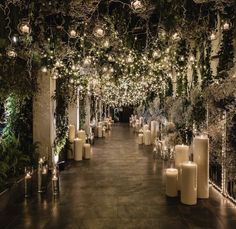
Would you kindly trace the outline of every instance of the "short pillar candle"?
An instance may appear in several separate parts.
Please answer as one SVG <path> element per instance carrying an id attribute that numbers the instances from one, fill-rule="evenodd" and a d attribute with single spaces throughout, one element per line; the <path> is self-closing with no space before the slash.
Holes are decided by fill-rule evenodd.
<path id="1" fill-rule="evenodd" d="M 89 144 L 84 144 L 84 158 L 86 159 L 90 159 L 91 155 L 91 145 Z"/>
<path id="2" fill-rule="evenodd" d="M 143 134 L 139 134 L 138 137 L 138 144 L 141 144 L 139 145 L 143 144 Z"/>
<path id="3" fill-rule="evenodd" d="M 78 138 L 81 139 L 82 139 L 84 145 L 86 141 L 86 132 L 83 130 L 79 130 L 78 133 Z"/>
<path id="4" fill-rule="evenodd" d="M 178 194 L 178 186 L 177 182 L 178 178 L 178 170 L 174 168 L 169 168 L 167 169 L 166 170 L 166 195 L 170 197 L 176 197 Z"/>
<path id="5" fill-rule="evenodd" d="M 74 148 L 75 146 L 74 153 L 74 160 L 76 161 L 80 161 L 82 160 L 83 148 L 83 141 L 82 139 L 76 138 L 74 141 Z"/>
<path id="6" fill-rule="evenodd" d="M 97 128 L 98 134 L 98 138 L 102 138 L 103 134 L 103 130 L 101 125 L 100 124 Z"/>
<path id="7" fill-rule="evenodd" d="M 190 205 L 195 205 L 197 202 L 197 169 L 198 171 L 197 165 L 196 163 L 190 161 L 182 163 L 181 168 L 182 173 L 181 176 L 182 176 L 181 181 L 181 201 L 183 204 Z"/>
<path id="8" fill-rule="evenodd" d="M 197 164 L 198 168 L 197 193 L 198 198 L 209 198 L 209 138 L 206 136 L 198 136 L 194 138 L 193 143 L 193 159 L 196 164 Z"/>

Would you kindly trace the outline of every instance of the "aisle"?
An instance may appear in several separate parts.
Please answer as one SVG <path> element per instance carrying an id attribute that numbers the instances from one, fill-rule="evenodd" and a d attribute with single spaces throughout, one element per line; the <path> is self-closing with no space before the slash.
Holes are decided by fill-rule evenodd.
<path id="1" fill-rule="evenodd" d="M 32 200 L 26 201 L 21 200 L 12 208 L 7 212 L 4 219 L 1 213 L 0 229 L 5 227 L 8 221 L 8 228 L 43 228 L 47 229 L 51 228 L 88 229 L 109 229 L 116 228 L 123 229 L 174 228 L 235 228 L 236 224 L 236 209 L 229 203 L 223 203 L 216 192 L 211 192 L 211 199 L 198 201 L 198 205 L 190 207 L 180 204 L 178 199 L 169 199 L 165 197 L 165 191 L 163 177 L 163 161 L 153 162 L 151 147 L 139 147 L 136 143 L 136 139 L 135 135 L 127 125 L 115 126 L 110 136 L 105 139 L 101 139 L 97 141 L 94 149 L 92 160 L 84 162 L 75 163 L 67 170 L 61 173 L 61 193 L 59 198 L 54 200 L 49 192 L 46 197 L 40 198 L 36 196 Z"/>

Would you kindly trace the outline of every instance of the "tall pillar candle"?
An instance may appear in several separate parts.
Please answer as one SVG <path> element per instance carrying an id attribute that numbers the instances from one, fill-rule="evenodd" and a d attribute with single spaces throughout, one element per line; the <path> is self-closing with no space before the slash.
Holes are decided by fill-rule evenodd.
<path id="1" fill-rule="evenodd" d="M 83 130 L 79 130 L 78 133 L 78 138 L 81 139 L 82 139 L 84 145 L 86 141 L 86 132 Z"/>
<path id="2" fill-rule="evenodd" d="M 144 145 L 151 145 L 151 131 L 149 130 L 145 130 L 147 131 L 144 131 L 143 139 L 144 141 Z"/>
<path id="3" fill-rule="evenodd" d="M 178 170 L 179 170 L 178 181 L 178 189 L 181 190 L 181 169 L 180 167 L 181 163 L 188 161 L 189 161 L 189 146 L 185 145 L 176 145 L 175 148 L 175 165 Z"/>
<path id="4" fill-rule="evenodd" d="M 157 121 L 153 121 L 155 120 L 151 121 L 151 138 L 153 144 L 154 142 L 154 141 L 157 136 Z"/>
<path id="5" fill-rule="evenodd" d="M 206 136 L 198 136 L 194 138 L 193 143 L 193 159 L 196 164 L 197 164 L 198 168 L 198 179 L 197 183 L 198 187 L 197 190 L 197 194 L 198 198 L 209 198 L 209 138 Z"/>
<path id="6" fill-rule="evenodd" d="M 75 146 L 74 153 L 74 160 L 76 161 L 80 161 L 82 160 L 83 148 L 83 141 L 82 139 L 76 138 L 74 141 L 74 148 Z"/>
<path id="7" fill-rule="evenodd" d="M 74 141 L 75 137 L 75 126 L 73 125 L 69 125 L 69 141 L 72 142 Z"/>
<path id="8" fill-rule="evenodd" d="M 195 205 L 197 202 L 197 169 L 198 171 L 197 165 L 196 163 L 190 161 L 182 163 L 181 170 L 182 172 L 181 177 L 182 175 L 181 184 L 181 201 L 183 204 L 190 205 Z"/>
<path id="9" fill-rule="evenodd" d="M 101 125 L 100 124 L 97 128 L 98 134 L 98 138 L 102 138 L 103 136 L 103 129 Z"/>
<path id="10" fill-rule="evenodd" d="M 166 195 L 170 197 L 176 197 L 178 194 L 178 189 L 177 185 L 178 186 L 177 182 L 178 178 L 178 170 L 174 168 L 169 168 L 167 169 L 166 170 Z"/>

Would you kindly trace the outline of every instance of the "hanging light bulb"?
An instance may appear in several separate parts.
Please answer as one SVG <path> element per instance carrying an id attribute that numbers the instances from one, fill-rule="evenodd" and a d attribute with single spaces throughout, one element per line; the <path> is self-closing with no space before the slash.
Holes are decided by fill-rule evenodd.
<path id="1" fill-rule="evenodd" d="M 83 62 L 84 67 L 85 66 L 87 66 L 91 65 L 91 58 L 90 57 L 86 57 Z"/>
<path id="2" fill-rule="evenodd" d="M 12 38 L 13 43 L 17 43 L 18 42 L 18 38 L 15 34 Z"/>
<path id="3" fill-rule="evenodd" d="M 132 56 L 130 55 L 129 55 L 126 60 L 127 63 L 133 63 L 133 61 L 134 61 Z"/>
<path id="4" fill-rule="evenodd" d="M 19 23 L 18 28 L 19 33 L 23 34 L 21 35 L 26 35 L 31 33 L 31 27 L 28 19 L 21 19 L 23 20 Z"/>
<path id="5" fill-rule="evenodd" d="M 144 2 L 141 0 L 133 0 L 131 3 L 131 5 L 132 9 L 136 12 L 143 12 L 146 8 Z"/>
<path id="6" fill-rule="evenodd" d="M 154 51 L 152 55 L 154 59 L 155 58 L 160 58 L 161 55 L 159 51 Z"/>

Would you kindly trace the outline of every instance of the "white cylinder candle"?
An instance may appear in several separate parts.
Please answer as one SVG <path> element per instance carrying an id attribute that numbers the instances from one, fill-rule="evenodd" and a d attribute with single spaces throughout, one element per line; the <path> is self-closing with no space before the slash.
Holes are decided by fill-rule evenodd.
<path id="1" fill-rule="evenodd" d="M 149 127 L 146 123 L 143 127 L 143 131 L 146 131 L 150 128 Z"/>
<path id="2" fill-rule="evenodd" d="M 86 132 L 83 130 L 79 130 L 78 133 L 78 138 L 81 139 L 82 139 L 84 145 L 86 141 Z"/>
<path id="3" fill-rule="evenodd" d="M 170 168 L 166 169 L 166 195 L 170 197 L 176 197 L 178 194 L 177 182 L 178 178 L 178 170 L 174 168 Z"/>
<path id="4" fill-rule="evenodd" d="M 190 205 L 195 205 L 197 202 L 197 169 L 198 171 L 197 165 L 196 163 L 190 161 L 182 163 L 181 170 L 182 171 L 181 178 L 181 201 L 183 204 Z"/>
<path id="5" fill-rule="evenodd" d="M 97 129 L 98 133 L 98 137 L 101 138 L 102 138 L 103 135 L 102 130 L 103 130 L 102 126 L 98 126 Z"/>
<path id="6" fill-rule="evenodd" d="M 178 179 L 178 189 L 181 190 L 181 172 L 180 167 L 181 163 L 188 161 L 189 161 L 189 146 L 185 145 L 176 145 L 175 148 L 175 167 L 179 170 Z"/>
<path id="7" fill-rule="evenodd" d="M 74 153 L 74 160 L 76 161 L 80 161 L 82 160 L 83 148 L 83 141 L 82 139 L 76 138 L 74 141 L 74 148 L 75 146 Z"/>
<path id="8" fill-rule="evenodd" d="M 89 144 L 84 144 L 84 158 L 86 159 L 90 159 L 91 155 L 91 145 Z"/>
<path id="9" fill-rule="evenodd" d="M 157 121 L 151 121 L 151 134 L 152 144 L 157 136 Z"/>
<path id="10" fill-rule="evenodd" d="M 197 189 L 197 194 L 198 198 L 209 198 L 209 138 L 206 136 L 198 136 L 194 138 L 193 143 L 193 159 L 196 164 L 197 164 L 198 168 L 198 172 Z"/>
<path id="11" fill-rule="evenodd" d="M 150 130 L 146 130 L 145 132 L 144 130 L 143 138 L 144 144 L 147 145 L 151 145 L 151 131 Z"/>
<path id="12" fill-rule="evenodd" d="M 138 137 L 138 144 L 143 144 L 143 134 L 139 134 Z"/>
<path id="13" fill-rule="evenodd" d="M 75 126 L 73 125 L 69 125 L 69 141 L 72 142 L 74 141 L 75 137 Z"/>

